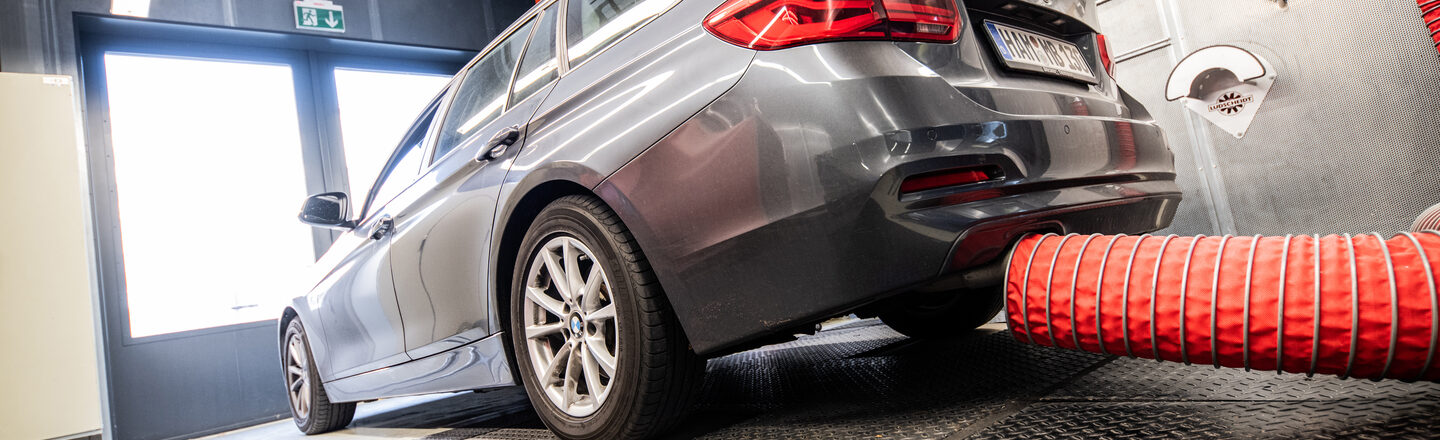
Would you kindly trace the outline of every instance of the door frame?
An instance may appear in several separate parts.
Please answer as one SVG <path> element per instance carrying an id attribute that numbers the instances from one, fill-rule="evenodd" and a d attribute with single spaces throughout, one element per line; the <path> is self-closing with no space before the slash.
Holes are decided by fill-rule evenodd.
<path id="1" fill-rule="evenodd" d="M 91 194 L 99 339 L 106 439 L 159 439 L 196 437 L 290 416 L 279 369 L 277 319 L 229 325 L 135 338 L 131 338 L 118 213 L 104 56 L 108 52 L 224 61 L 284 64 L 291 68 L 306 190 L 309 194 L 347 189 L 334 79 L 323 70 L 335 66 L 418 73 L 453 73 L 475 54 L 465 50 L 419 47 L 327 37 L 172 23 L 159 21 L 76 14 L 77 49 L 86 145 L 85 158 Z M 334 240 L 331 230 L 311 229 L 317 258 Z M 231 213 L 213 213 L 220 222 Z"/>

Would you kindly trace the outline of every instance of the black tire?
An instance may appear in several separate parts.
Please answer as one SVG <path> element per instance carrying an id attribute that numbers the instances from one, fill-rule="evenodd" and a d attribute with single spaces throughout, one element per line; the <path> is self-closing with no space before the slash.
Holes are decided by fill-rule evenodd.
<path id="1" fill-rule="evenodd" d="M 357 403 L 331 403 L 316 371 L 314 360 L 304 328 L 297 317 L 288 324 L 282 346 L 282 367 L 285 371 L 287 394 L 293 419 L 298 429 L 307 435 L 321 434 L 343 428 L 353 420 Z M 304 363 L 304 373 L 308 381 L 309 408 L 307 414 L 302 414 L 295 402 L 295 394 L 291 392 L 294 378 L 290 372 L 292 351 L 287 348 L 292 338 L 298 338 L 303 349 Z"/>
<path id="2" fill-rule="evenodd" d="M 914 292 L 890 299 L 888 304 L 879 311 L 878 316 L 889 327 L 911 338 L 924 339 L 947 339 L 963 336 L 986 323 L 1003 308 L 1003 297 L 997 287 L 993 289 L 977 290 L 959 290 L 940 292 Z"/>
<path id="3" fill-rule="evenodd" d="M 540 213 L 528 231 L 516 259 L 510 304 L 511 347 L 517 362 L 519 376 L 536 411 L 545 425 L 560 437 L 568 439 L 637 439 L 654 437 L 671 429 L 682 419 L 702 384 L 705 362 L 692 351 L 645 256 L 614 212 L 597 198 L 586 196 L 567 196 L 553 202 Z M 601 267 L 610 283 L 608 300 L 615 310 L 615 370 L 609 377 L 608 395 L 591 414 L 581 417 L 572 416 L 557 406 L 540 386 L 525 334 L 525 292 L 528 270 L 543 245 L 558 237 L 575 238 L 595 255 L 593 262 Z"/>

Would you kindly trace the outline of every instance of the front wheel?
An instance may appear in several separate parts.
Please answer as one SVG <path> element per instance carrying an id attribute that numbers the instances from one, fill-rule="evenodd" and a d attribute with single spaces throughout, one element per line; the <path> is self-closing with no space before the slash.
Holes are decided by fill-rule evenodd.
<path id="1" fill-rule="evenodd" d="M 350 423 L 355 413 L 356 403 L 331 403 L 319 378 L 304 328 L 301 321 L 297 318 L 290 321 L 287 327 L 284 339 L 285 345 L 282 355 L 289 401 L 293 419 L 299 430 L 308 435 L 320 434 L 342 428 Z"/>
<path id="2" fill-rule="evenodd" d="M 511 340 L 522 380 L 537 414 L 554 433 L 566 439 L 649 438 L 669 430 L 683 415 L 701 383 L 705 362 L 693 353 L 643 253 L 613 211 L 594 197 L 570 196 L 559 199 L 545 208 L 526 234 L 514 272 L 510 317 Z"/>

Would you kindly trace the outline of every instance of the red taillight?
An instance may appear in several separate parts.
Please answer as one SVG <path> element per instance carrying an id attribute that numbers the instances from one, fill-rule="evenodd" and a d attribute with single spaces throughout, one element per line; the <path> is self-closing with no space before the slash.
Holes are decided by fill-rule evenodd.
<path id="1" fill-rule="evenodd" d="M 1097 47 L 1102 64 L 1107 73 L 1113 78 L 1114 76 L 1114 62 L 1110 54 L 1110 47 L 1106 38 L 1103 34 L 1096 34 Z"/>
<path id="2" fill-rule="evenodd" d="M 703 23 L 706 29 L 723 40 L 743 47 L 760 50 L 771 50 L 825 41 L 848 40 L 885 40 L 954 43 L 963 25 L 958 19 L 958 10 L 952 0 L 729 0 L 710 14 Z"/>
<path id="3" fill-rule="evenodd" d="M 976 168 L 959 168 L 917 175 L 906 178 L 901 184 L 900 189 L 901 194 L 916 192 L 939 188 L 987 181 L 1000 178 L 1002 173 L 998 167 L 990 166 Z"/>

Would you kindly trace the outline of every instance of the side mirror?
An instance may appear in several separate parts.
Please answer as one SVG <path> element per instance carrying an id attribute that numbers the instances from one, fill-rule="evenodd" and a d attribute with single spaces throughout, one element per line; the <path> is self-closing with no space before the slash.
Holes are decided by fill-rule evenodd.
<path id="1" fill-rule="evenodd" d="M 333 229 L 340 229 L 344 230 L 353 229 L 355 225 L 349 218 L 349 205 L 348 196 L 342 192 L 331 192 L 313 195 L 307 198 L 298 217 L 300 221 L 309 225 Z"/>

